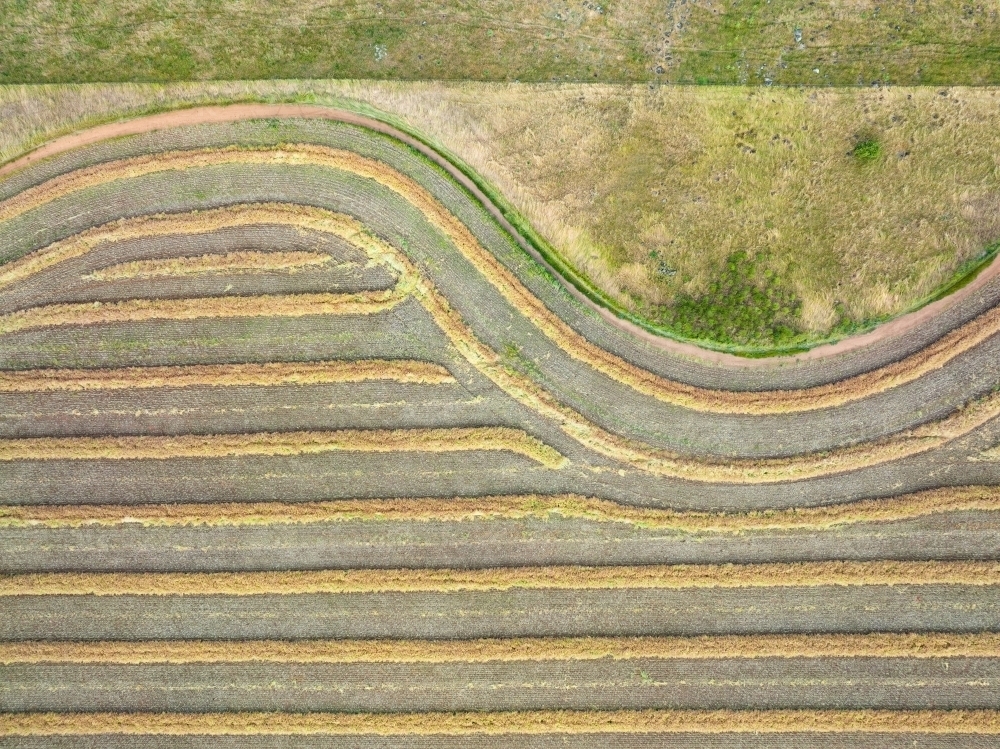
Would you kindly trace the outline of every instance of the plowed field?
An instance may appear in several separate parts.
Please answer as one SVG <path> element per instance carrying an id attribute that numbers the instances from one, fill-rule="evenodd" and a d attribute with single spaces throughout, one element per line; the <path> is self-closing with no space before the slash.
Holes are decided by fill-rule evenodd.
<path id="1" fill-rule="evenodd" d="M 737 365 L 653 340 L 589 302 L 544 264 L 483 194 L 425 146 L 376 123 L 261 106 L 172 122 L 134 120 L 123 132 L 81 137 L 4 170 L 0 184 L 0 746 L 479 746 L 990 747 L 1000 734 L 1000 410 L 996 274 L 906 324 L 814 356 Z"/>

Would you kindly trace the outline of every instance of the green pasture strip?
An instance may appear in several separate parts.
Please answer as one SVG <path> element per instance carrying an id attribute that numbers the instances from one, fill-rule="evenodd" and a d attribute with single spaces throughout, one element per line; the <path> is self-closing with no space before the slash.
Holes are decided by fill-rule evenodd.
<path id="1" fill-rule="evenodd" d="M 25 0 L 0 0 L 0 83 L 327 78 L 358 78 L 423 80 L 643 82 L 722 84 L 868 85 L 872 83 L 977 85 L 1000 82 L 1000 13 L 995 4 L 937 0 L 908 3 L 861 2 L 848 5 L 827 0 L 805 4 L 791 0 L 694 0 L 662 3 L 651 0 L 590 0 L 580 3 L 486 0 L 476 3 L 436 3 L 429 0 L 360 0 L 351 4 L 285 0 L 247 7 L 230 0 L 208 3 L 191 0 L 131 0 L 115 3 L 30 3 Z"/>

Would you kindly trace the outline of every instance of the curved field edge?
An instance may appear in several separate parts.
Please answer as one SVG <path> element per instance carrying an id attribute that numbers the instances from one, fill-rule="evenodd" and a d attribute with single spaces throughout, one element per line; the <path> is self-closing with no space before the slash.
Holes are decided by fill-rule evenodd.
<path id="1" fill-rule="evenodd" d="M 682 407 L 711 412 L 751 414 L 786 413 L 837 406 L 910 382 L 941 367 L 960 354 L 971 349 L 1000 330 L 1000 309 L 993 309 L 950 332 L 917 353 L 889 365 L 834 383 L 799 390 L 755 391 L 733 391 L 705 389 L 659 377 L 608 352 L 573 330 L 521 284 L 520 280 L 475 240 L 464 226 L 412 179 L 389 170 L 397 184 L 386 185 L 409 198 L 416 194 L 432 219 L 444 229 L 463 253 L 509 302 L 566 353 L 639 392 Z M 118 221 L 92 228 L 27 254 L 0 267 L 0 287 L 20 281 L 59 262 L 85 254 L 101 243 L 173 232 L 194 233 L 260 220 L 281 221 L 273 215 L 282 206 L 264 206 L 237 208 Z M 287 146 L 282 149 L 235 151 L 185 151 L 160 154 L 160 161 L 144 157 L 98 165 L 56 177 L 0 203 L 0 217 L 17 215 L 57 195 L 79 189 L 95 180 L 113 178 L 115 171 L 156 170 L 161 161 L 178 167 L 198 165 L 201 161 L 280 158 L 286 152 L 328 161 L 335 168 L 350 168 L 351 158 L 337 158 L 337 150 Z M 357 157 L 362 172 L 377 179 L 386 166 Z"/>
<path id="2" fill-rule="evenodd" d="M 953 586 L 983 587 L 1000 585 L 1000 561 L 876 561 L 872 562 L 830 561 L 820 562 L 585 567 L 577 566 L 511 567 L 478 569 L 415 568 L 261 572 L 230 572 L 28 573 L 0 576 L 0 597 L 37 596 L 232 596 L 379 593 L 450 593 L 472 591 L 551 590 L 668 590 L 898 586 Z"/>
<path id="3" fill-rule="evenodd" d="M 209 713 L 0 713 L 0 736 L 78 736 L 107 734 L 184 736 L 193 735 L 427 735 L 501 735 L 677 733 L 729 734 L 734 733 L 782 733 L 1000 734 L 1000 712 L 991 710 L 780 710 L 760 711 L 655 709 L 610 711 L 431 712 L 417 713 L 279 713 L 273 712 Z"/>
<path id="4" fill-rule="evenodd" d="M 398 131 L 419 145 L 406 144 L 432 168 L 442 170 L 442 163 L 436 163 L 435 158 L 440 159 L 472 183 L 502 216 L 502 223 L 486 211 L 503 232 L 510 233 L 517 246 L 541 265 L 541 271 L 551 279 L 608 314 L 653 336 L 681 344 L 684 354 L 698 356 L 698 350 L 732 357 L 745 363 L 754 359 L 792 356 L 858 338 L 887 323 L 907 316 L 958 291 L 972 282 L 1000 251 L 1000 242 L 990 245 L 975 259 L 964 264 L 936 291 L 894 315 L 867 321 L 849 333 L 833 336 L 790 347 L 757 348 L 721 345 L 709 340 L 686 338 L 629 312 L 607 295 L 584 274 L 569 264 L 561 255 L 499 191 L 467 163 L 436 140 L 428 137 L 402 119 L 362 102 L 345 97 L 336 97 L 333 105 L 317 105 L 315 94 L 269 97 L 257 95 L 224 96 L 216 102 L 216 106 L 257 104 L 275 106 L 300 104 L 335 111 L 339 109 L 368 119 Z M 58 140 L 81 128 L 91 129 L 121 121 L 120 117 L 92 117 L 28 142 L 24 155 L 13 157 L 0 167 L 0 177 L 27 163 L 34 150 L 44 149 L 44 143 Z M 209 108 L 199 101 L 189 104 L 162 104 L 136 108 L 124 114 L 127 119 L 143 119 L 154 115 Z M 484 202 L 466 184 L 463 189 L 478 202 Z M 399 140 L 398 135 L 379 129 L 382 133 Z"/>
<path id="5" fill-rule="evenodd" d="M 687 637 L 592 637 L 480 639 L 468 640 L 255 640 L 231 641 L 185 640 L 133 641 L 25 641 L 0 643 L 0 665 L 57 663 L 142 665 L 151 664 L 242 663 L 472 663 L 654 659 L 673 660 L 691 659 L 704 660 L 784 658 L 993 658 L 1000 647 L 1000 633 L 937 633 L 734 635 Z"/>
<path id="6" fill-rule="evenodd" d="M 534 495 L 439 499 L 364 499 L 290 503 L 274 502 L 250 503 L 182 503 L 139 505 L 30 505 L 0 507 L 0 528 L 73 528 L 92 526 L 182 527 L 187 526 L 236 527 L 348 522 L 475 522 L 507 520 L 568 518 L 600 523 L 621 523 L 638 527 L 694 534 L 713 533 L 735 534 L 771 530 L 821 530 L 850 524 L 903 521 L 940 514 L 975 511 L 1000 513 L 1000 488 L 982 486 L 943 488 L 883 499 L 869 499 L 838 505 L 741 513 L 684 512 L 665 509 L 645 508 L 577 495 Z"/>

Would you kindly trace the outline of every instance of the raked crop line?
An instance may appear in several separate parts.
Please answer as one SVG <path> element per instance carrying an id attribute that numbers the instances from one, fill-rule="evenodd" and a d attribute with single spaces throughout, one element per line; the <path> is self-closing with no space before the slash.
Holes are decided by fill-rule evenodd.
<path id="1" fill-rule="evenodd" d="M 607 734 L 735 734 L 752 733 L 775 734 L 807 733 L 950 734 L 1000 735 L 1000 712 L 991 710 L 745 710 L 650 710 L 586 711 L 557 710 L 490 712 L 352 713 L 319 712 L 307 713 L 273 712 L 181 713 L 0 713 L 0 736 L 75 736 L 111 734 L 128 735 L 203 736 L 310 735 L 369 736 L 421 735 L 425 736 Z"/>
<path id="2" fill-rule="evenodd" d="M 308 164 L 344 171 L 375 181 L 401 195 L 422 212 L 429 222 L 443 232 L 475 268 L 517 309 L 564 351 L 613 379 L 647 395 L 688 409 L 720 413 L 761 414 L 801 412 L 841 405 L 905 384 L 941 367 L 1000 331 L 1000 309 L 993 309 L 905 359 L 858 376 L 814 388 L 754 392 L 705 389 L 662 378 L 625 361 L 584 339 L 529 292 L 518 279 L 476 240 L 468 228 L 414 180 L 383 163 L 347 151 L 313 145 L 288 145 L 267 149 L 230 148 L 172 152 L 136 157 L 89 167 L 54 178 L 0 203 L 0 221 L 8 220 L 55 199 L 92 186 L 164 171 L 179 171 L 227 163 L 285 165 Z M 88 251 L 82 246 L 73 249 L 58 242 L 47 251 L 36 252 L 0 268 L 0 288 L 62 260 Z"/>
<path id="3" fill-rule="evenodd" d="M 217 274 L 244 274 L 278 272 L 293 274 L 308 268 L 312 269 L 329 264 L 333 258 L 329 253 L 306 251 L 273 251 L 269 252 L 244 250 L 233 252 L 171 258 L 140 260 L 121 263 L 98 269 L 82 276 L 85 281 L 110 281 L 167 277 L 180 277 Z"/>
<path id="4" fill-rule="evenodd" d="M 160 388 L 313 385 L 359 382 L 381 380 L 410 384 L 453 384 L 457 381 L 444 366 L 424 361 L 367 359 L 321 361 L 159 366 L 85 369 L 52 368 L 27 370 L 0 370 L 0 393 L 70 392 Z"/>
<path id="5" fill-rule="evenodd" d="M 668 590 L 949 585 L 979 587 L 1000 585 L 1000 561 L 826 561 L 787 563 L 620 566 L 594 567 L 558 566 L 469 569 L 432 568 L 420 569 L 369 569 L 261 572 L 199 572 L 131 573 L 75 572 L 29 573 L 0 576 L 0 597 L 59 595 L 84 596 L 223 596 L 410 593 L 451 593 L 476 591 L 544 590 Z"/>
<path id="6" fill-rule="evenodd" d="M 530 519 L 574 519 L 598 523 L 619 523 L 645 528 L 695 534 L 719 533 L 736 534 L 774 530 L 824 530 L 852 524 L 895 522 L 948 513 L 971 512 L 1000 512 L 1000 488 L 981 486 L 943 488 L 894 497 L 815 507 L 746 512 L 714 513 L 638 507 L 573 494 L 407 499 L 350 499 L 319 502 L 185 503 L 130 505 L 30 505 L 0 506 L 0 528 L 76 528 L 86 526 L 114 527 L 124 525 L 147 527 L 241 527 L 356 522 L 481 522 Z"/>
<path id="7" fill-rule="evenodd" d="M 264 297 L 219 297 L 185 300 L 131 300 L 101 304 L 60 304 L 18 311 L 0 318 L 0 331 L 51 324 L 83 324 L 140 319 L 190 319 L 199 316 L 289 314 L 370 314 L 390 308 L 411 294 L 421 303 L 462 356 L 508 395 L 545 418 L 554 420 L 567 435 L 599 454 L 650 473 L 701 482 L 736 483 L 770 483 L 799 480 L 854 470 L 923 453 L 964 435 L 1000 414 L 1000 394 L 994 393 L 944 418 L 874 441 L 801 456 L 764 459 L 703 460 L 642 444 L 610 433 L 563 404 L 529 378 L 511 369 L 495 351 L 482 343 L 436 288 L 403 253 L 369 232 L 357 219 L 323 209 L 284 204 L 251 204 L 184 214 L 134 219 L 98 227 L 34 253 L 7 268 L 8 278 L 20 279 L 69 257 L 78 257 L 102 242 L 102 229 L 119 239 L 161 235 L 178 229 L 191 233 L 229 226 L 245 226 L 261 223 L 287 225 L 338 236 L 364 252 L 371 263 L 385 266 L 397 274 L 397 285 L 389 291 L 337 295 L 329 294 Z M 8 449 L 21 452 L 12 439 L 5 444 Z M 0 270 L 0 287 L 6 276 Z"/>
<path id="8" fill-rule="evenodd" d="M 454 640 L 360 640 L 345 639 L 204 641 L 200 640 L 112 641 L 34 641 L 0 642 L 0 664 L 116 664 L 125 665 L 257 663 L 337 664 L 358 663 L 483 663 L 653 659 L 664 660 L 706 660 L 824 658 L 893 658 L 898 659 L 995 658 L 1000 651 L 1000 633 L 910 633 L 739 635 L 679 637 L 575 637 Z"/>

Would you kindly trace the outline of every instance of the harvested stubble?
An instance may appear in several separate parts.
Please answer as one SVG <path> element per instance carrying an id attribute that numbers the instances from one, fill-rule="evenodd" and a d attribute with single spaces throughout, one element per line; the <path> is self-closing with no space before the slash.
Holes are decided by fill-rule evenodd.
<path id="1" fill-rule="evenodd" d="M 232 310 L 233 314 L 271 313 L 285 304 L 289 315 L 308 314 L 300 302 L 311 299 L 323 310 L 359 313 L 383 311 L 411 293 L 431 315 L 460 353 L 501 389 L 522 404 L 559 424 L 564 432 L 587 447 L 603 455 L 651 473 L 702 482 L 737 483 L 769 483 L 798 480 L 854 470 L 926 452 L 973 430 L 1000 412 L 1000 394 L 993 394 L 943 419 L 874 442 L 862 443 L 822 453 L 770 459 L 716 461 L 700 460 L 619 437 L 603 429 L 563 404 L 528 378 L 510 369 L 496 352 L 484 345 L 428 279 L 423 277 L 411 261 L 351 217 L 316 208 L 281 204 L 259 204 L 113 223 L 117 237 L 148 236 L 180 226 L 196 232 L 206 226 L 244 226 L 251 222 L 289 224 L 336 235 L 364 251 L 371 262 L 386 265 L 400 276 L 392 291 L 339 295 L 295 295 L 275 298 L 271 309 L 242 304 L 249 298 L 231 297 L 184 300 L 136 300 L 100 305 L 79 304 L 55 305 L 13 313 L 0 320 L 0 333 L 5 332 L 4 323 L 17 329 L 38 325 L 158 319 L 169 313 L 190 317 L 219 316 L 218 310 Z M 503 279 L 505 273 L 530 302 L 556 319 L 477 243 L 467 229 L 415 183 L 401 187 L 390 181 L 391 187 L 424 193 L 422 208 L 471 257 L 478 253 L 499 269 L 493 274 Z M 91 245 L 74 244 L 72 237 L 60 248 L 43 250 L 22 260 L 47 267 L 72 246 L 78 255 Z M 261 154 L 255 151 L 198 152 L 202 156 Z M 349 153 L 345 158 L 361 159 L 368 171 L 380 165 Z M 88 243 L 100 243 L 100 233 L 89 234 Z M 190 152 L 179 152 L 174 157 L 194 158 Z M 390 170 L 400 180 L 410 179 Z"/>
<path id="2" fill-rule="evenodd" d="M 837 505 L 739 513 L 712 513 L 636 507 L 578 495 L 536 495 L 441 499 L 383 499 L 288 503 L 178 503 L 163 505 L 46 505 L 0 506 L 0 528 L 74 528 L 91 525 L 111 527 L 126 524 L 146 527 L 219 526 L 240 527 L 366 521 L 470 522 L 474 521 L 567 518 L 603 523 L 623 523 L 639 527 L 690 533 L 739 533 L 772 530 L 822 530 L 849 524 L 903 521 L 938 514 L 969 511 L 1000 512 L 1000 488 L 984 486 L 943 488 L 890 498 L 865 500 Z"/>
<path id="3" fill-rule="evenodd" d="M 507 451 L 522 455 L 547 467 L 557 469 L 567 465 L 566 459 L 553 449 L 520 430 L 501 427 L 481 428 L 374 430 L 355 430 L 207 435 L 153 436 L 49 437 L 0 440 L 0 461 L 31 460 L 161 460 L 180 458 L 210 458 L 257 455 L 268 456 L 315 454 L 336 451 L 387 453 L 402 452 Z"/>
<path id="4" fill-rule="evenodd" d="M 294 273 L 306 268 L 326 265 L 333 259 L 329 254 L 306 251 L 277 251 L 271 252 L 249 251 L 240 251 L 222 254 L 207 254 L 199 256 L 131 261 L 114 265 L 94 271 L 83 276 L 84 281 L 108 281 L 165 277 L 180 277 L 205 274 L 236 274 L 270 272 Z"/>
<path id="5" fill-rule="evenodd" d="M 0 714 L 0 736 L 37 736 L 118 734 L 187 736 L 192 735 L 456 735 L 674 733 L 728 734 L 733 733 L 825 733 L 1000 734 L 1000 712 L 989 710 L 930 710 L 908 711 L 868 710 L 778 710 L 766 711 L 692 710 L 550 711 L 504 712 L 342 713 L 17 713 Z"/>
<path id="6" fill-rule="evenodd" d="M 273 663 L 487 663 L 496 662 L 667 659 L 716 660 L 778 658 L 994 658 L 1000 650 L 1000 634 L 994 633 L 878 633 L 874 634 L 742 635 L 687 637 L 601 637 L 450 640 L 255 640 L 227 641 L 183 640 L 134 641 L 33 641 L 0 643 L 0 664 L 40 664 L 45 663 L 106 664 Z"/>
<path id="7" fill-rule="evenodd" d="M 443 366 L 427 362 L 408 360 L 371 360 L 346 361 L 284 362 L 206 365 L 132 367 L 109 369 L 46 369 L 11 371 L 0 371 L 0 392 L 11 393 L 137 389 L 168 387 L 172 388 L 205 386 L 216 387 L 306 385 L 361 382 L 371 380 L 389 380 L 403 383 L 426 384 L 448 384 L 456 382 L 454 378 Z"/>
<path id="8" fill-rule="evenodd" d="M 892 586 L 953 585 L 983 587 L 1000 585 L 1000 562 L 974 561 L 877 561 L 873 562 L 833 561 L 821 562 L 703 565 L 669 565 L 592 567 L 564 566 L 478 569 L 384 569 L 219 573 L 31 573 L 0 577 L 0 596 L 38 595 L 151 596 L 219 595 L 236 596 L 370 593 L 443 593 L 469 591 L 546 590 L 660 590 Z"/>
<path id="9" fill-rule="evenodd" d="M 280 164 L 313 164 L 349 172 L 373 180 L 393 190 L 417 207 L 508 300 L 564 351 L 610 377 L 642 393 L 679 406 L 706 412 L 753 414 L 789 413 L 837 406 L 908 383 L 940 367 L 1000 331 L 1000 311 L 992 310 L 917 353 L 880 369 L 828 385 L 789 391 L 784 390 L 756 392 L 713 390 L 667 380 L 631 364 L 585 340 L 529 292 L 511 272 L 479 244 L 470 231 L 420 184 L 385 164 L 347 151 L 312 145 L 287 145 L 264 150 L 236 149 L 181 151 L 132 158 L 91 167 L 57 177 L 0 203 L 0 221 L 10 219 L 54 199 L 91 186 L 166 170 L 183 170 L 225 163 Z M 0 287 L 66 258 L 81 255 L 99 242 L 83 234 L 80 244 L 67 240 L 13 262 L 0 275 Z"/>

